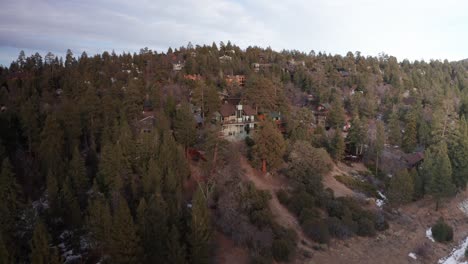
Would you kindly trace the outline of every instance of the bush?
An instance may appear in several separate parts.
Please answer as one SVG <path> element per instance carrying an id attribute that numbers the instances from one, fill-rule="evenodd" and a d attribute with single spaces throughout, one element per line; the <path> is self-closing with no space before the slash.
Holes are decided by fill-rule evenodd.
<path id="1" fill-rule="evenodd" d="M 331 236 L 341 239 L 344 239 L 352 236 L 353 234 L 351 228 L 344 224 L 343 221 L 336 217 L 331 217 L 327 219 L 328 225 L 328 229 Z"/>
<path id="2" fill-rule="evenodd" d="M 289 261 L 290 257 L 294 251 L 295 247 L 295 244 L 288 240 L 284 239 L 278 239 L 273 241 L 272 248 L 272 252 L 273 258 L 277 261 L 282 261 L 286 262 Z"/>
<path id="3" fill-rule="evenodd" d="M 328 229 L 328 227 L 323 220 L 314 220 L 310 221 L 306 221 L 302 226 L 305 234 L 315 241 L 322 244 L 328 244 L 330 240 L 330 235 Z"/>
<path id="4" fill-rule="evenodd" d="M 301 224 L 307 221 L 313 220 L 317 219 L 320 215 L 319 211 L 314 208 L 306 208 L 302 210 L 299 217 L 299 221 Z"/>
<path id="5" fill-rule="evenodd" d="M 300 215 L 301 211 L 306 208 L 313 208 L 315 204 L 314 201 L 314 197 L 304 191 L 300 191 L 299 193 L 293 195 L 290 200 L 288 209 L 289 208 L 295 215 Z"/>
<path id="6" fill-rule="evenodd" d="M 453 239 L 453 230 L 442 218 L 437 221 L 437 222 L 431 229 L 434 239 L 438 242 L 445 242 L 452 241 Z"/>
<path id="7" fill-rule="evenodd" d="M 278 191 L 277 191 L 276 195 L 280 203 L 286 206 L 288 205 L 290 201 L 290 197 L 287 191 L 286 191 L 282 189 Z"/>
<path id="8" fill-rule="evenodd" d="M 362 218 L 358 220 L 358 229 L 357 234 L 360 236 L 374 236 L 376 232 L 375 229 L 374 224 L 372 220 L 368 218 Z"/>
<path id="9" fill-rule="evenodd" d="M 345 185 L 349 188 L 355 191 L 360 192 L 372 197 L 378 197 L 377 187 L 366 181 L 362 181 L 349 176 L 341 175 L 337 175 L 335 176 L 336 180 L 337 180 Z"/>

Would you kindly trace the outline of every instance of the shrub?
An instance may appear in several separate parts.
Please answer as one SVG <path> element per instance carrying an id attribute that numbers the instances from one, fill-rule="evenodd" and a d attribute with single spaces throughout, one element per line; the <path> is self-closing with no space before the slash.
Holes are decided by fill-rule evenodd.
<path id="1" fill-rule="evenodd" d="M 346 226 L 343 222 L 343 221 L 336 217 L 331 217 L 327 219 L 328 225 L 328 229 L 331 236 L 341 239 L 347 238 L 353 235 L 353 233 L 350 227 Z"/>
<path id="2" fill-rule="evenodd" d="M 292 241 L 284 239 L 278 239 L 273 241 L 272 248 L 272 254 L 274 259 L 278 261 L 285 261 L 283 262 L 289 261 L 290 257 L 294 251 L 295 247 L 295 245 Z"/>
<path id="3" fill-rule="evenodd" d="M 314 220 L 310 221 L 306 221 L 302 226 L 305 233 L 308 236 L 313 240 L 319 243 L 326 244 L 328 244 L 330 240 L 330 235 L 328 229 L 328 227 L 323 220 Z"/>
<path id="4" fill-rule="evenodd" d="M 376 232 L 375 229 L 374 224 L 372 220 L 368 218 L 362 218 L 358 220 L 358 229 L 357 234 L 360 236 L 374 236 Z"/>
<path id="5" fill-rule="evenodd" d="M 301 211 L 306 208 L 313 208 L 314 206 L 314 199 L 311 195 L 304 191 L 300 191 L 299 193 L 295 194 L 291 197 L 289 205 L 289 209 L 296 215 L 300 215 Z"/>
<path id="6" fill-rule="evenodd" d="M 301 224 L 307 221 L 313 220 L 318 218 L 320 215 L 319 211 L 314 208 L 306 208 L 302 210 L 299 217 L 299 221 Z"/>
<path id="7" fill-rule="evenodd" d="M 431 228 L 432 234 L 434 238 L 437 242 L 445 242 L 452 241 L 453 239 L 453 229 L 447 223 L 446 224 L 442 218 L 440 218 L 435 225 Z"/>
<path id="8" fill-rule="evenodd" d="M 251 223 L 258 227 L 258 228 L 262 228 L 266 226 L 270 226 L 272 222 L 272 217 L 269 208 L 262 208 L 264 209 L 252 211 L 250 215 L 250 219 Z"/>
<path id="9" fill-rule="evenodd" d="M 278 191 L 277 191 L 276 195 L 280 203 L 286 206 L 288 205 L 290 201 L 290 197 L 287 191 L 286 191 L 282 189 Z"/>

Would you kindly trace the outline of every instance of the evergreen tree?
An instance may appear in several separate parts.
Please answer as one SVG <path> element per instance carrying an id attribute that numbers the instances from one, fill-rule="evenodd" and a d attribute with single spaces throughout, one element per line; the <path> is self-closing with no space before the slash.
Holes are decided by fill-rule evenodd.
<path id="1" fill-rule="evenodd" d="M 74 148 L 72 159 L 69 164 L 69 168 L 68 170 L 72 188 L 81 200 L 86 196 L 86 192 L 89 185 L 89 182 L 86 171 L 85 162 L 81 156 L 78 148 Z"/>
<path id="2" fill-rule="evenodd" d="M 417 124 L 416 115 L 411 112 L 407 114 L 406 120 L 405 131 L 403 139 L 403 148 L 407 153 L 411 152 L 416 148 L 417 142 Z"/>
<path id="3" fill-rule="evenodd" d="M 329 127 L 341 130 L 345 122 L 345 112 L 344 110 L 342 101 L 339 95 L 336 94 L 334 97 L 331 107 L 331 108 L 328 114 L 327 121 Z"/>
<path id="4" fill-rule="evenodd" d="M 107 195 L 109 195 L 111 190 L 120 191 L 124 185 L 123 181 L 125 176 L 129 171 L 129 165 L 123 154 L 120 144 L 109 144 L 104 145 L 101 156 L 101 160 L 99 166 L 98 176 L 97 178 L 100 186 L 100 190 Z"/>
<path id="5" fill-rule="evenodd" d="M 141 201 L 137 211 L 138 215 L 138 228 L 141 244 L 144 254 L 144 263 L 164 263 L 166 259 L 167 249 L 166 241 L 169 239 L 168 234 L 167 221 L 168 217 L 167 210 L 167 206 L 160 194 L 155 194 L 150 199 L 147 205 L 143 200 Z"/>
<path id="6" fill-rule="evenodd" d="M 376 128 L 376 138 L 374 144 L 374 149 L 376 157 L 376 176 L 378 173 L 379 161 L 379 157 L 380 157 L 384 149 L 385 143 L 385 130 L 384 125 L 382 121 L 377 121 Z"/>
<path id="7" fill-rule="evenodd" d="M 194 118 L 190 111 L 188 104 L 183 104 L 181 108 L 177 110 L 174 122 L 174 131 L 175 137 L 178 142 L 184 146 L 186 152 L 188 151 L 188 147 L 192 146 L 196 141 L 196 126 Z"/>
<path id="8" fill-rule="evenodd" d="M 267 165 L 270 169 L 274 169 L 281 165 L 283 155 L 285 151 L 285 143 L 282 135 L 271 122 L 266 121 L 259 124 L 259 130 L 255 133 L 254 138 L 255 144 L 253 147 L 253 153 L 257 160 L 261 162 L 261 166 L 262 172 L 267 172 Z"/>
<path id="9" fill-rule="evenodd" d="M 65 223 L 69 226 L 77 228 L 81 226 L 81 212 L 77 197 L 76 198 L 75 191 L 77 190 L 73 190 L 71 181 L 68 176 L 60 192 L 60 208 L 63 210 L 61 215 L 65 216 L 64 217 Z"/>
<path id="10" fill-rule="evenodd" d="M 398 115 L 395 111 L 391 113 L 389 120 L 389 142 L 393 145 L 399 146 L 401 143 L 401 132 L 400 121 L 398 117 Z"/>
<path id="11" fill-rule="evenodd" d="M 331 155 L 335 161 L 340 161 L 343 159 L 345 152 L 345 142 L 341 132 L 339 129 L 336 129 L 330 145 Z"/>
<path id="12" fill-rule="evenodd" d="M 6 264 L 11 263 L 9 253 L 6 247 L 5 243 L 3 239 L 2 232 L 0 232 L 0 264 Z"/>
<path id="13" fill-rule="evenodd" d="M 452 178 L 453 182 L 458 188 L 463 190 L 466 188 L 468 180 L 468 127 L 467 123 L 463 117 L 458 129 L 452 136 L 450 141 L 449 150 L 449 155 L 451 162 L 453 173 Z"/>
<path id="14" fill-rule="evenodd" d="M 352 150 L 354 150 L 355 154 L 356 155 L 360 155 L 363 153 L 363 149 L 365 142 L 367 133 L 366 132 L 364 121 L 361 121 L 357 116 L 352 120 L 351 125 L 351 127 L 348 134 L 346 138 L 349 143 Z"/>
<path id="15" fill-rule="evenodd" d="M 44 128 L 41 133 L 41 142 L 39 148 L 40 156 L 42 160 L 43 170 L 46 172 L 50 170 L 57 173 L 62 172 L 62 168 L 64 151 L 63 147 L 64 145 L 64 136 L 63 131 L 58 122 L 54 114 L 49 114 L 46 119 Z"/>
<path id="16" fill-rule="evenodd" d="M 59 192 L 59 188 L 57 180 L 57 176 L 51 171 L 53 170 L 49 170 L 46 181 L 47 195 L 49 206 L 51 210 L 52 214 L 54 214 L 58 213 L 59 206 L 58 202 Z"/>
<path id="17" fill-rule="evenodd" d="M 94 197 L 90 198 L 87 215 L 87 225 L 96 244 L 95 247 L 99 248 L 105 251 L 109 246 L 109 238 L 111 233 L 112 223 L 112 218 L 109 205 L 106 199 L 101 194 L 97 192 L 97 188 L 96 185 L 93 189 L 93 193 Z"/>
<path id="18" fill-rule="evenodd" d="M 116 200 L 117 199 L 112 220 L 112 226 L 110 236 L 109 250 L 113 263 L 139 263 L 140 250 L 138 237 L 136 233 L 136 229 L 126 200 L 121 195 L 117 194 Z"/>
<path id="19" fill-rule="evenodd" d="M 18 197 L 19 191 L 19 187 L 16 182 L 15 177 L 12 170 L 12 167 L 8 158 L 5 158 L 2 163 L 0 177 L 0 233 L 7 234 L 9 235 L 13 233 L 16 220 L 15 219 L 18 213 L 19 207 L 19 202 Z"/>
<path id="20" fill-rule="evenodd" d="M 425 180 L 426 184 L 425 186 L 428 193 L 432 194 L 436 201 L 436 210 L 438 210 L 440 202 L 442 198 L 450 196 L 454 194 L 455 188 L 454 184 L 452 182 L 452 170 L 449 158 L 447 154 L 447 148 L 446 143 L 442 141 L 437 145 L 432 146 L 425 154 L 425 158 L 424 162 L 422 166 Z"/>
<path id="21" fill-rule="evenodd" d="M 176 226 L 172 225 L 168 240 L 168 258 L 167 256 L 168 263 L 173 264 L 182 264 L 186 263 L 186 255 L 185 248 L 181 242 L 179 232 Z"/>
<path id="22" fill-rule="evenodd" d="M 388 192 L 387 196 L 391 204 L 397 206 L 408 203 L 412 200 L 414 189 L 414 184 L 413 179 L 408 173 L 406 169 L 400 171 L 395 175 L 391 179 L 389 185 Z"/>
<path id="23" fill-rule="evenodd" d="M 190 255 L 191 263 L 197 264 L 208 263 L 210 258 L 210 245 L 212 237 L 212 233 L 210 219 L 210 215 L 209 210 L 206 203 L 206 200 L 200 187 L 194 195 L 192 209 L 192 215 L 190 227 L 189 241 L 190 245 Z"/>
<path id="24" fill-rule="evenodd" d="M 31 243 L 31 253 L 30 260 L 32 264 L 46 264 L 50 263 L 52 255 L 49 246 L 49 235 L 43 222 L 40 219 L 35 226 Z"/>

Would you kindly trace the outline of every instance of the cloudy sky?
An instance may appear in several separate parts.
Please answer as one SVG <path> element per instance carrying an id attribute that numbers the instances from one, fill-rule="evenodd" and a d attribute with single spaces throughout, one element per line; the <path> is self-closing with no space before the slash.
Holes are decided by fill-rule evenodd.
<path id="1" fill-rule="evenodd" d="M 195 45 L 229 40 L 245 49 L 248 45 L 269 46 L 276 50 L 295 49 L 308 52 L 312 50 L 344 55 L 348 51 L 360 51 L 365 55 L 376 55 L 382 51 L 401 59 L 442 59 L 457 60 L 468 58 L 468 1 L 462 0 L 426 1 L 414 0 L 293 0 L 289 1 L 279 0 L 117 0 L 0 0 L 0 64 L 7 65 L 18 56 L 19 51 L 24 50 L 28 56 L 36 51 L 44 55 L 49 51 L 62 56 L 69 47 L 76 55 L 86 51 L 91 55 L 103 51 L 136 51 L 146 46 L 153 50 L 166 51 L 169 46 L 176 47 L 184 46 L 190 41 Z"/>

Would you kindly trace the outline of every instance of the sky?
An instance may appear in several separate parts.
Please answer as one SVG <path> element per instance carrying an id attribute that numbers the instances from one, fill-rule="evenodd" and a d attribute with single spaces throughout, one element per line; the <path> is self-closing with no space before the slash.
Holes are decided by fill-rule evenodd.
<path id="1" fill-rule="evenodd" d="M 90 55 L 105 51 L 126 52 L 136 52 L 145 47 L 161 52 L 167 51 L 168 47 L 177 48 L 191 43 L 200 45 L 230 41 L 242 48 L 250 46 L 270 47 L 275 50 L 292 49 L 308 52 L 312 50 L 344 55 L 349 51 L 359 51 L 364 55 L 376 56 L 382 52 L 402 59 L 417 60 L 446 59 L 450 61 L 468 58 L 468 0 L 446 0 L 442 1 L 428 0 L 287 0 L 172 0 L 168 1 L 154 0 L 0 0 L 0 64 L 7 66 L 18 57 L 20 50 L 24 50 L 28 56 L 36 52 L 43 56 L 49 51 L 62 57 L 69 48 L 76 56 L 85 51 Z"/>

